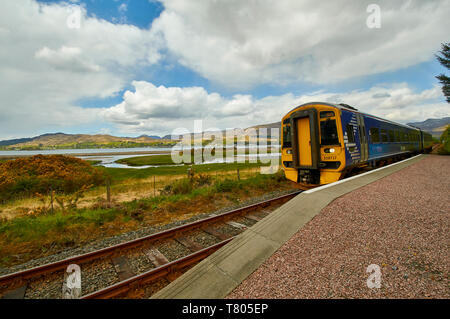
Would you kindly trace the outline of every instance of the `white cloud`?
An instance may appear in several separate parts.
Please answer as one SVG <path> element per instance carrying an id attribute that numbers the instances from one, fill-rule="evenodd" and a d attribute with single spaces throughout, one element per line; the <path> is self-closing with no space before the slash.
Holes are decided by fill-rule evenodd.
<path id="1" fill-rule="evenodd" d="M 403 68 L 432 59 L 434 54 L 440 47 L 440 43 L 448 40 L 450 0 L 421 1 L 400 1 L 380 0 L 376 2 L 381 8 L 381 29 L 370 29 L 365 25 L 369 13 L 365 12 L 372 0 L 358 1 L 351 0 L 329 1 L 305 0 L 280 0 L 275 3 L 269 0 L 252 1 L 224 0 L 201 2 L 178 0 L 163 0 L 165 10 L 153 24 L 154 29 L 164 34 L 167 46 L 180 63 L 198 72 L 209 79 L 232 87 L 251 86 L 265 82 L 280 84 L 299 81 L 308 81 L 321 84 Z"/>
<path id="2" fill-rule="evenodd" d="M 74 5 L 65 3 L 46 5 L 30 0 L 18 1 L 8 0 L 0 2 L 0 79 L 0 138 L 17 137 L 43 133 L 42 129 L 62 130 L 78 125 L 87 125 L 101 120 L 96 109 L 86 109 L 76 106 L 77 100 L 89 98 L 104 98 L 113 96 L 132 80 L 135 72 L 141 68 L 158 62 L 160 58 L 158 51 L 162 45 L 157 36 L 149 30 L 143 30 L 130 25 L 117 25 L 88 16 L 83 6 L 74 6 L 81 9 L 81 23 L 79 29 L 68 28 L 67 20 L 73 11 Z"/>
<path id="3" fill-rule="evenodd" d="M 120 13 L 125 14 L 123 13 L 127 12 L 127 4 L 125 3 L 121 3 L 123 4 L 119 5 L 118 10 Z"/>
<path id="4" fill-rule="evenodd" d="M 46 61 L 49 65 L 57 69 L 79 72 L 95 72 L 100 71 L 100 67 L 97 65 L 89 63 L 86 59 L 81 57 L 82 52 L 81 48 L 75 47 L 70 47 L 62 46 L 60 49 L 56 50 L 49 49 L 48 47 L 44 47 L 35 53 L 35 57 L 42 60 Z"/>
<path id="5" fill-rule="evenodd" d="M 211 127 L 241 127 L 276 121 L 293 106 L 313 100 L 347 103 L 373 114 L 399 121 L 422 120 L 429 117 L 448 116 L 448 104 L 443 102 L 439 87 L 418 91 L 403 83 L 349 92 L 316 92 L 299 96 L 289 93 L 259 99 L 245 93 L 247 87 L 268 83 L 279 85 L 308 81 L 321 84 L 403 68 L 432 59 L 441 42 L 448 41 L 450 1 L 379 1 L 382 17 L 381 29 L 366 28 L 367 5 L 372 2 L 347 0 L 333 1 L 302 0 L 255 1 L 222 0 L 203 2 L 176 0 L 163 0 L 164 10 L 149 29 L 140 29 L 132 25 L 118 24 L 88 16 L 84 6 L 71 3 L 38 4 L 35 0 L 5 0 L 0 2 L 0 119 L 0 138 L 19 137 L 84 125 L 103 126 L 104 121 L 114 123 L 124 132 L 169 133 L 175 127 L 189 126 L 193 119 L 203 119 Z M 135 74 L 143 68 L 160 62 L 166 52 L 182 64 L 214 82 L 239 89 L 240 93 L 228 98 L 200 87 L 165 87 L 142 81 L 135 81 Z M 124 94 L 122 103 L 106 109 L 87 109 L 76 106 L 78 100 L 113 97 L 130 83 L 134 84 L 135 89 Z M 68 28 L 67 19 L 73 11 L 74 6 L 82 11 L 80 28 Z M 125 3 L 118 0 L 117 9 L 122 18 L 128 9 Z"/>
<path id="6" fill-rule="evenodd" d="M 430 117 L 439 117 L 450 116 L 450 110 L 447 103 L 443 101 L 440 87 L 436 86 L 430 89 L 417 92 L 409 87 L 406 83 L 400 83 L 382 86 L 375 86 L 367 90 L 360 90 L 340 93 L 318 92 L 296 96 L 290 93 L 278 96 L 268 96 L 258 100 L 250 95 L 235 95 L 230 98 L 226 98 L 217 93 L 209 93 L 202 87 L 172 87 L 156 86 L 146 81 L 133 82 L 135 92 L 127 91 L 123 97 L 123 102 L 113 107 L 103 110 L 102 114 L 106 120 L 117 125 L 122 133 L 134 133 L 141 132 L 163 134 L 170 134 L 174 128 L 185 127 L 192 132 L 195 119 L 202 119 L 204 123 L 204 130 L 208 127 L 227 128 L 245 128 L 253 125 L 280 121 L 282 116 L 298 105 L 314 101 L 334 103 L 345 103 L 353 106 L 364 112 L 402 123 L 414 121 L 421 121 Z"/>
<path id="7" fill-rule="evenodd" d="M 226 122 L 228 117 L 249 116 L 254 109 L 252 98 L 248 95 L 236 95 L 231 99 L 226 99 L 217 93 L 208 93 L 203 87 L 169 87 L 161 86 L 157 87 L 151 83 L 143 81 L 134 81 L 133 84 L 135 88 L 134 92 L 126 91 L 123 97 L 123 102 L 113 107 L 104 110 L 103 114 L 106 120 L 117 124 L 126 132 L 152 131 L 163 132 L 168 132 L 174 127 L 182 126 L 184 122 L 189 125 L 191 119 L 201 119 L 211 122 L 212 125 L 216 125 L 218 118 Z"/>

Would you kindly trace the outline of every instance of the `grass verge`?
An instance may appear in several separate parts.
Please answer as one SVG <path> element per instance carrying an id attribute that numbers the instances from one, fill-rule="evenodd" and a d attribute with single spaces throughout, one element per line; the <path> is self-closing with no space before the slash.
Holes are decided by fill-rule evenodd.
<path id="1" fill-rule="evenodd" d="M 267 192 L 290 189 L 291 185 L 281 173 L 269 175 L 258 175 L 242 180 L 228 178 L 222 179 L 197 175 L 192 179 L 184 179 L 174 182 L 158 196 L 144 198 L 123 203 L 110 205 L 100 202 L 89 208 L 69 210 L 65 212 L 57 211 L 52 214 L 48 213 L 35 216 L 26 216 L 0 221 L 0 265 L 6 267 L 40 257 L 55 253 L 69 247 L 81 246 L 91 241 L 150 226 L 161 226 L 179 220 L 184 220 L 194 216 L 238 203 L 252 197 L 259 196 Z"/>

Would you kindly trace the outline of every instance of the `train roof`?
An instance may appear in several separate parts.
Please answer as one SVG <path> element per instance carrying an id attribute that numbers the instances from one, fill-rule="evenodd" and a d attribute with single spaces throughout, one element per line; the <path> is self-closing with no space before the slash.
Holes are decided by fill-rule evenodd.
<path id="1" fill-rule="evenodd" d="M 291 110 L 290 112 L 298 108 L 310 105 L 317 105 L 317 104 L 329 106 L 337 108 L 341 110 L 344 110 L 356 113 L 359 113 L 372 118 L 392 124 L 400 126 L 407 128 L 421 131 L 420 129 L 415 127 L 395 122 L 385 119 L 369 114 L 362 112 L 357 109 L 346 104 L 338 104 L 323 102 L 310 102 L 298 106 Z"/>

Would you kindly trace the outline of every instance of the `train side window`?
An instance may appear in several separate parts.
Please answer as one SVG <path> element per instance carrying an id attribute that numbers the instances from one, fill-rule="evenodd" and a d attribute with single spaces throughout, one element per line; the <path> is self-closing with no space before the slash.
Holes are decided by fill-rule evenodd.
<path id="1" fill-rule="evenodd" d="M 354 133 L 353 126 L 349 124 L 347 124 L 346 127 L 346 131 L 348 139 L 348 143 L 355 143 L 355 138 Z"/>
<path id="2" fill-rule="evenodd" d="M 407 142 L 407 133 L 403 132 L 402 135 L 402 142 Z"/>
<path id="3" fill-rule="evenodd" d="M 394 142 L 395 141 L 394 136 L 394 131 L 390 130 L 388 130 L 389 141 L 392 142 Z"/>
<path id="4" fill-rule="evenodd" d="M 400 142 L 400 132 L 397 130 L 395 130 L 395 142 Z"/>
<path id="5" fill-rule="evenodd" d="M 380 141 L 379 133 L 379 129 L 377 128 L 370 128 L 369 133 L 370 134 L 372 143 L 379 143 Z"/>
<path id="6" fill-rule="evenodd" d="M 324 121 L 320 121 L 320 129 L 321 141 L 321 145 L 339 145 L 338 133 L 337 132 L 336 120 L 334 120 L 328 119 Z"/>
<path id="7" fill-rule="evenodd" d="M 283 148 L 291 147 L 292 146 L 291 137 L 291 127 L 290 125 L 287 125 L 283 126 Z"/>
<path id="8" fill-rule="evenodd" d="M 381 129 L 381 142 L 385 143 L 388 142 L 388 138 L 387 131 L 385 129 Z"/>

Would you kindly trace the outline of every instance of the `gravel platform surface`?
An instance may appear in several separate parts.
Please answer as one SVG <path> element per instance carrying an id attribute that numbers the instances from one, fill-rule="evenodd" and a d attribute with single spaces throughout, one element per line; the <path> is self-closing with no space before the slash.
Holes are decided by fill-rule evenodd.
<path id="1" fill-rule="evenodd" d="M 450 266 L 449 247 L 450 241 L 449 230 L 450 204 L 449 200 L 450 182 L 450 157 L 431 155 L 404 169 L 336 199 L 325 208 L 300 230 L 252 274 L 237 287 L 227 298 L 450 298 L 449 275 Z M 368 288 L 368 279 L 374 272 L 365 272 L 370 264 L 379 265 L 381 274 L 380 288 Z"/>
<path id="2" fill-rule="evenodd" d="M 125 242 L 175 227 L 201 219 L 209 217 L 211 213 L 218 214 L 259 202 L 297 191 L 295 188 L 291 190 L 283 191 L 276 191 L 265 194 L 261 196 L 255 197 L 235 205 L 222 208 L 213 212 L 206 212 L 182 221 L 177 221 L 163 226 L 142 228 L 138 230 L 107 238 L 100 239 L 81 247 L 69 248 L 60 252 L 60 253 L 32 260 L 23 264 L 17 265 L 7 268 L 0 268 L 0 276 L 53 262 L 65 259 L 73 256 L 82 254 Z"/>

